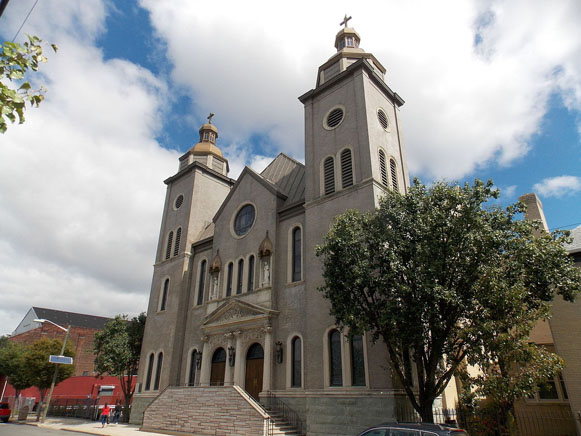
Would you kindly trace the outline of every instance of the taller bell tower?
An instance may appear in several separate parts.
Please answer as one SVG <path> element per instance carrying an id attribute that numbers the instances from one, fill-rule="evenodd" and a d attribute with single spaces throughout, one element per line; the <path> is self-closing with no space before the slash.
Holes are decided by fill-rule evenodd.
<path id="1" fill-rule="evenodd" d="M 323 283 L 320 260 L 315 256 L 315 247 L 322 242 L 335 217 L 348 209 L 371 210 L 378 205 L 379 198 L 390 189 L 404 194 L 410 185 L 399 119 L 399 109 L 405 101 L 385 83 L 386 69 L 373 55 L 360 48 L 360 36 L 353 28 L 347 27 L 347 16 L 335 38 L 336 53 L 318 68 L 316 87 L 298 98 L 304 105 L 305 129 L 305 269 L 307 321 L 307 332 L 321 332 L 305 337 L 306 349 L 317 349 L 324 334 L 335 321 L 329 315 L 329 303 L 317 290 Z M 368 352 L 369 368 L 378 368 L 371 373 L 366 386 L 371 389 L 394 389 L 390 376 L 382 367 L 381 352 Z M 324 364 L 311 367 L 305 372 L 306 384 L 311 389 L 332 389 Z M 351 387 L 351 381 L 345 372 L 342 385 L 345 389 Z"/>
<path id="2" fill-rule="evenodd" d="M 336 53 L 319 67 L 315 88 L 298 97 L 305 107 L 306 204 L 318 200 L 332 199 L 346 189 L 359 189 L 355 186 L 369 186 L 377 197 L 385 189 L 395 189 L 404 194 L 409 184 L 409 179 L 399 117 L 399 109 L 404 103 L 403 99 L 385 83 L 386 69 L 371 53 L 366 53 L 360 46 L 360 35 L 352 28 L 346 26 L 350 18 L 346 17 L 342 23 L 345 27 L 338 32 L 335 38 Z"/>

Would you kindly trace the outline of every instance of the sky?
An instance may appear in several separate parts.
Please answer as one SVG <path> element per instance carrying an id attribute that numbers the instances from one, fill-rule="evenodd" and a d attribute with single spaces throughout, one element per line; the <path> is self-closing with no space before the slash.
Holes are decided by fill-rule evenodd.
<path id="1" fill-rule="evenodd" d="M 334 39 L 345 13 L 353 17 L 349 23 L 361 36 L 361 48 L 374 54 L 387 69 L 386 83 L 407 102 L 400 109 L 410 174 L 427 184 L 439 179 L 462 183 L 491 178 L 501 190 L 500 206 L 511 204 L 526 192 L 538 193 L 550 228 L 572 229 L 581 223 L 581 4 L 578 0 L 444 1 L 295 1 L 291 3 L 223 1 L 218 3 L 184 0 L 12 0 L 0 20 L 0 39 L 24 42 L 27 33 L 59 46 L 57 54 L 46 48 L 48 60 L 31 79 L 35 87 L 46 87 L 46 99 L 39 108 L 28 109 L 23 125 L 10 125 L 0 140 L 0 335 L 12 333 L 31 305 L 111 317 L 122 312 L 131 316 L 146 311 L 165 193 L 163 181 L 178 170 L 178 157 L 198 141 L 198 129 L 211 111 L 219 131 L 218 145 L 230 162 L 230 176 L 236 178 L 246 164 L 259 172 L 281 151 L 304 162 L 303 108 L 297 97 L 315 86 L 317 68 L 335 53 Z"/>

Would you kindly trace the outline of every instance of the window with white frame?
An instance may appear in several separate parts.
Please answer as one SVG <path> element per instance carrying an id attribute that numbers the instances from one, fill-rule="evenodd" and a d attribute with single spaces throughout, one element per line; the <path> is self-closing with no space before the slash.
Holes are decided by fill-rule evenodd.
<path id="1" fill-rule="evenodd" d="M 147 375 L 146 374 L 145 390 L 147 391 L 151 389 L 151 384 L 153 371 L 154 363 L 154 353 L 150 353 L 148 360 Z"/>
<path id="2" fill-rule="evenodd" d="M 204 258 L 200 265 L 200 269 L 198 283 L 198 288 L 197 305 L 202 305 L 203 303 L 205 284 L 206 270 L 207 262 Z"/>
<path id="3" fill-rule="evenodd" d="M 160 303 L 159 307 L 159 311 L 165 311 L 166 309 L 169 290 L 170 284 L 170 280 L 168 277 L 164 282 L 161 293 Z"/>

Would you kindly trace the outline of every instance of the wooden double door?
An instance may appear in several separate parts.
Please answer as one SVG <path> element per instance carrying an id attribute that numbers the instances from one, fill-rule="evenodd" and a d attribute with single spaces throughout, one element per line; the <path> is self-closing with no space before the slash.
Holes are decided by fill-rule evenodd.
<path id="1" fill-rule="evenodd" d="M 258 401 L 260 392 L 262 391 L 264 362 L 264 352 L 262 346 L 256 342 L 249 349 L 246 356 L 246 366 L 245 385 L 245 389 L 252 397 Z"/>

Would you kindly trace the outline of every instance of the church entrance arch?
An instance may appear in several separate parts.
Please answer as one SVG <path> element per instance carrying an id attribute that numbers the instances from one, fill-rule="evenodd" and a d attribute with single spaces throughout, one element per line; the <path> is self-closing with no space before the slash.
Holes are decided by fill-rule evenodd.
<path id="1" fill-rule="evenodd" d="M 259 394 L 262 389 L 263 381 L 264 355 L 263 347 L 259 343 L 255 343 L 250 346 L 246 355 L 246 366 L 245 389 L 255 400 L 259 401 Z"/>
<path id="2" fill-rule="evenodd" d="M 224 384 L 225 371 L 226 357 L 226 351 L 222 348 L 218 348 L 214 353 L 212 357 L 211 373 L 210 380 L 210 386 L 223 386 Z"/>

